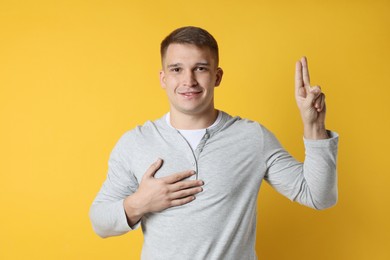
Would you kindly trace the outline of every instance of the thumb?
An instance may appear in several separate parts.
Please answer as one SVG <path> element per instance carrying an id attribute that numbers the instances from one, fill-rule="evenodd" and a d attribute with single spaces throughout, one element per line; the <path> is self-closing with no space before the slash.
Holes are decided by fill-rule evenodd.
<path id="1" fill-rule="evenodd" d="M 158 170 L 159 170 L 162 165 L 163 161 L 160 157 L 157 161 L 150 165 L 150 166 L 144 175 L 144 177 L 154 177 L 154 176 Z"/>
<path id="2" fill-rule="evenodd" d="M 313 104 L 314 102 L 318 97 L 321 93 L 321 88 L 318 86 L 314 86 L 312 87 L 308 87 L 306 90 L 306 100 L 307 104 Z"/>

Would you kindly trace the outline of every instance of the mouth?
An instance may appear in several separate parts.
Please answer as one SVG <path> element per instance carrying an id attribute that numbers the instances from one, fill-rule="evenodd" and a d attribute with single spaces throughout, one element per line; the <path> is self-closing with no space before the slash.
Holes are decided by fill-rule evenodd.
<path id="1" fill-rule="evenodd" d="M 186 92 L 178 93 L 182 96 L 186 98 L 193 98 L 198 96 L 201 95 L 202 91 L 188 91 L 190 92 Z"/>

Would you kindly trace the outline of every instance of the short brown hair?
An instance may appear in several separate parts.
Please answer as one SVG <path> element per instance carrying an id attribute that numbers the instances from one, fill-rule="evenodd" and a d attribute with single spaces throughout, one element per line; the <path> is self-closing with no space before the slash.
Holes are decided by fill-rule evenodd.
<path id="1" fill-rule="evenodd" d="M 215 39 L 210 33 L 203 29 L 198 27 L 191 26 L 182 27 L 177 29 L 172 32 L 167 36 L 165 38 L 161 43 L 160 50 L 161 55 L 161 59 L 163 59 L 166 53 L 168 46 L 175 43 L 182 44 L 192 44 L 198 47 L 208 47 L 212 51 L 216 58 L 216 64 L 218 65 L 219 60 L 218 45 Z"/>

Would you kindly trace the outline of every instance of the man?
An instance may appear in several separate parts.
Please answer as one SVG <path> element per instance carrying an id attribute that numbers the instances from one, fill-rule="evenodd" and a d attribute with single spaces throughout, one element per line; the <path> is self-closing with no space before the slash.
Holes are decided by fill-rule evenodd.
<path id="1" fill-rule="evenodd" d="M 268 130 L 258 123 L 237 117 L 233 117 L 214 108 L 214 88 L 220 84 L 224 72 L 218 66 L 218 45 L 214 38 L 205 30 L 195 27 L 183 27 L 174 31 L 164 39 L 161 45 L 162 70 L 160 74 L 160 81 L 167 94 L 170 105 L 170 112 L 160 119 L 153 122 L 148 122 L 124 134 L 112 151 L 107 179 L 97 196 L 91 208 L 90 215 L 95 232 L 104 237 L 121 235 L 141 225 L 145 236 L 141 259 L 256 259 L 255 244 L 257 196 L 263 178 L 289 199 L 316 209 L 324 209 L 335 204 L 337 199 L 336 159 L 338 137 L 325 129 L 325 97 L 318 86 L 310 86 L 307 63 L 305 57 L 296 63 L 295 97 L 303 120 L 306 157 L 303 164 L 291 157 Z"/>

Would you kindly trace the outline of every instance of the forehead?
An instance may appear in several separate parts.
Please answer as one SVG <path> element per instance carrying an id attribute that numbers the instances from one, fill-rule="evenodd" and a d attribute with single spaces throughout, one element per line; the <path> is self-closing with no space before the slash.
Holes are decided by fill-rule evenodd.
<path id="1" fill-rule="evenodd" d="M 163 62 L 164 66 L 173 63 L 185 63 L 198 62 L 202 61 L 203 62 L 207 62 L 214 66 L 215 62 L 215 56 L 212 52 L 210 48 L 206 47 L 201 47 L 191 44 L 181 44 L 175 43 L 169 45 L 163 58 Z"/>

